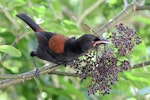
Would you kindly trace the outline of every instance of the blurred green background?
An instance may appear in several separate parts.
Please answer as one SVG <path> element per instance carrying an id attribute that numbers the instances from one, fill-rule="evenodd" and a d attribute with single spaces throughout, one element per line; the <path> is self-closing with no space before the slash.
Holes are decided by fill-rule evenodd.
<path id="1" fill-rule="evenodd" d="M 0 0 L 0 46 L 5 45 L 13 45 L 23 54 L 19 57 L 15 57 L 11 55 L 8 55 L 4 57 L 5 53 L 0 52 L 1 61 L 0 59 L 0 74 L 16 74 L 25 72 L 33 69 L 33 64 L 29 55 L 30 51 L 36 49 L 37 43 L 32 31 L 26 24 L 16 17 L 16 14 L 23 13 L 28 15 L 36 21 L 43 28 L 48 31 L 59 33 L 68 36 L 74 36 L 78 37 L 82 35 L 87 33 L 91 33 L 82 23 L 86 23 L 95 29 L 97 29 L 119 13 L 124 7 L 123 0 L 66 0 Z M 19 84 L 0 90 L 0 100 L 150 100 L 150 67 L 143 67 L 141 68 L 135 69 L 119 74 L 119 80 L 117 84 L 113 85 L 111 90 L 111 94 L 104 96 L 100 96 L 98 93 L 94 96 L 88 96 L 86 91 L 88 84 L 86 81 L 81 83 L 81 79 L 74 77 L 61 76 L 53 75 L 45 75 L 41 76 L 37 79 L 33 79 L 29 81 Z M 134 48 L 133 53 L 133 57 L 129 60 L 131 60 L 132 65 L 146 61 L 148 61 L 150 56 L 150 10 L 141 10 L 143 11 L 134 12 L 123 18 L 119 23 L 124 23 L 125 25 L 134 27 L 137 31 L 138 35 L 142 37 L 142 43 Z M 70 68 L 65 68 L 63 67 L 59 70 L 70 72 L 74 72 L 74 70 Z M 36 59 L 38 66 L 42 66 L 46 62 Z M 145 5 L 150 5 L 149 0 L 145 0 Z M 113 27 L 107 32 L 110 32 L 115 29 Z M 13 50 L 10 49 L 10 54 L 14 53 Z M 16 55 L 20 56 L 19 55 L 16 51 Z M 93 6 L 91 5 L 96 4 Z"/>

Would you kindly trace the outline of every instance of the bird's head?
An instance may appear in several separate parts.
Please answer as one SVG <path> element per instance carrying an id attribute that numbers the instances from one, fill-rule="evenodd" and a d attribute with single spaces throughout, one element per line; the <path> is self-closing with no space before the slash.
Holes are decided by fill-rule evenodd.
<path id="1" fill-rule="evenodd" d="M 82 36 L 79 38 L 79 40 L 81 44 L 82 51 L 85 52 L 85 51 L 90 49 L 94 47 L 96 47 L 101 44 L 104 44 L 109 43 L 107 40 L 103 39 L 91 34 L 86 34 Z"/>

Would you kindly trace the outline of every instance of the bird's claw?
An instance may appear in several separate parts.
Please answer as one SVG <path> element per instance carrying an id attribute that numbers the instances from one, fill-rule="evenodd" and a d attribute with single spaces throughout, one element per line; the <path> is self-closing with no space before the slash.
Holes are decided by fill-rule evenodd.
<path id="1" fill-rule="evenodd" d="M 34 73 L 34 75 L 36 78 L 39 77 L 39 72 L 40 72 L 38 68 L 35 68 Z"/>

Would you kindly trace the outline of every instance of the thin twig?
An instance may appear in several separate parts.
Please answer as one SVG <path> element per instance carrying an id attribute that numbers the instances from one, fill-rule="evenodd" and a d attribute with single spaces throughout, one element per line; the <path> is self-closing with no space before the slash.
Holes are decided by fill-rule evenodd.
<path id="1" fill-rule="evenodd" d="M 15 20 L 11 20 L 13 19 L 11 15 L 9 13 L 7 8 L 1 5 L 2 7 L 2 9 L 1 9 L 4 14 L 8 19 L 15 27 L 17 29 L 19 29 L 19 27 L 16 23 Z"/>
<path id="2" fill-rule="evenodd" d="M 92 6 L 87 9 L 86 8 L 86 12 L 85 10 L 82 15 L 80 17 L 77 23 L 77 26 L 80 26 L 84 18 L 89 14 L 101 4 L 104 0 L 97 0 Z"/>
<path id="3" fill-rule="evenodd" d="M 97 36 L 99 36 L 96 32 L 96 31 L 91 28 L 88 24 L 84 24 L 85 26 Z"/>
<path id="4" fill-rule="evenodd" d="M 128 1 L 126 0 L 124 0 L 124 6 L 127 7 L 128 5 Z"/>

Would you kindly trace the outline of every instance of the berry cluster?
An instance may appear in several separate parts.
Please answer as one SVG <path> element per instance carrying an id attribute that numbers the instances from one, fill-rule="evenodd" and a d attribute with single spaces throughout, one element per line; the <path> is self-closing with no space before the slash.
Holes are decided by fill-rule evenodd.
<path id="1" fill-rule="evenodd" d="M 122 72 L 129 69 L 130 65 L 129 61 L 125 60 L 121 62 L 114 56 L 112 52 L 108 50 L 109 51 L 103 51 L 102 55 L 96 58 L 96 54 L 95 50 L 92 50 L 88 52 L 85 55 L 80 58 L 77 59 L 72 62 L 69 63 L 68 66 L 73 67 L 78 70 L 77 71 L 76 73 L 82 80 L 82 81 L 90 77 L 91 81 L 89 86 L 88 87 L 88 95 L 94 94 L 99 91 L 99 93 L 103 95 L 108 94 L 110 93 L 111 85 L 115 84 L 118 79 L 118 72 Z M 118 64 L 119 63 L 121 64 Z"/>
<path id="2" fill-rule="evenodd" d="M 90 84 L 88 91 L 89 96 L 91 94 L 93 94 L 94 96 L 95 92 L 99 91 L 100 94 L 105 95 L 103 94 L 108 94 L 110 93 L 111 85 L 115 83 L 116 83 L 117 79 L 118 80 L 117 78 L 118 70 L 116 66 L 118 61 L 118 59 L 114 57 L 112 53 L 109 51 L 107 51 L 103 53 L 101 57 L 98 57 L 96 62 L 94 62 L 95 65 L 91 66 L 95 68 L 94 69 L 91 75 L 92 77 L 92 84 Z"/>
<path id="3" fill-rule="evenodd" d="M 99 55 L 97 55 L 97 51 L 93 49 L 93 50 L 88 51 L 87 53 L 73 61 L 68 64 L 68 66 L 75 68 L 77 70 L 76 74 L 83 80 L 90 78 L 90 83 L 88 87 L 88 95 L 94 94 L 98 92 L 99 93 L 102 95 L 109 94 L 110 92 L 111 86 L 117 82 L 118 80 L 118 73 L 130 69 L 130 63 L 128 60 L 124 60 L 122 61 L 116 56 L 115 55 L 108 46 L 109 45 L 99 46 L 102 48 L 103 48 Z M 130 52 L 133 47 L 141 42 L 140 37 L 136 36 L 136 32 L 132 29 L 127 27 L 124 27 L 123 24 L 120 24 L 116 26 L 117 31 L 116 33 L 112 33 L 111 39 L 112 43 L 117 50 L 118 48 L 118 54 L 122 56 L 124 56 Z"/>
<path id="4" fill-rule="evenodd" d="M 94 50 L 91 50 L 89 51 L 84 55 L 82 57 L 78 58 L 75 60 L 74 60 L 67 65 L 70 67 L 75 67 L 73 68 L 77 69 L 76 75 L 77 73 L 81 79 L 84 80 L 88 77 L 90 77 L 88 76 L 92 74 L 91 73 L 95 71 L 93 71 L 94 69 L 93 64 L 94 64 L 96 59 L 95 58 L 96 54 Z"/>
<path id="5" fill-rule="evenodd" d="M 112 38 L 111 40 L 115 47 L 116 48 L 118 49 L 118 54 L 122 56 L 124 56 L 129 53 L 131 52 L 132 48 L 136 45 L 141 43 L 141 38 L 136 35 L 136 31 L 132 28 L 126 27 L 121 23 L 122 24 L 116 25 L 117 32 L 113 32 L 111 38 Z"/>

